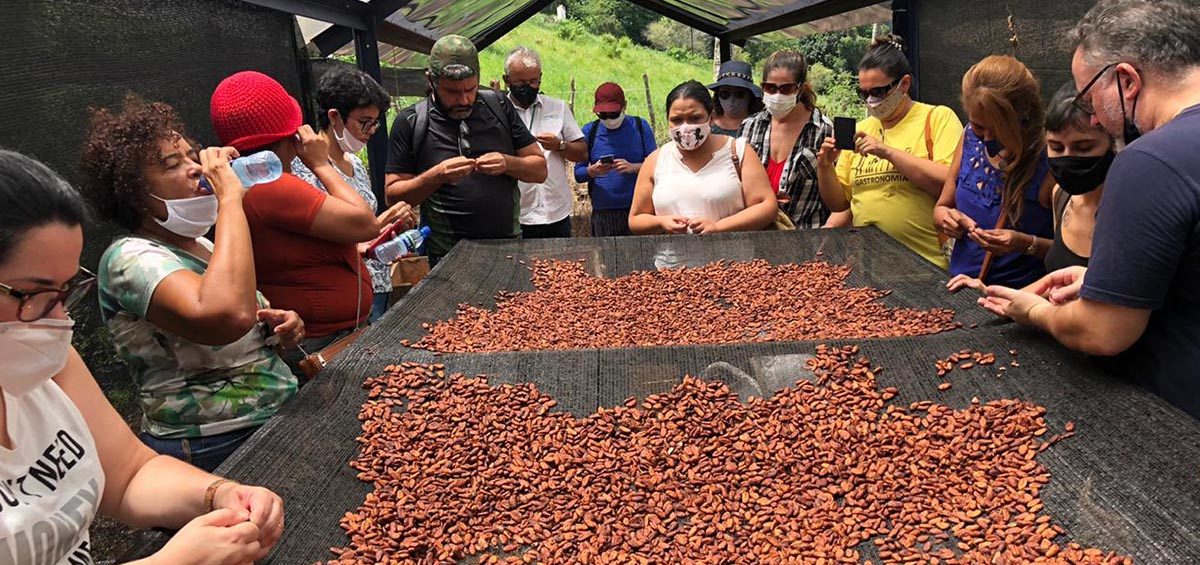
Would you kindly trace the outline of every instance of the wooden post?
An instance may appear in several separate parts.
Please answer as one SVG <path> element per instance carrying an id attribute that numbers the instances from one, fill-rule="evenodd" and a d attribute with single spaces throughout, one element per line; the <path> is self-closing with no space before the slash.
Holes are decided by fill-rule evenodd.
<path id="1" fill-rule="evenodd" d="M 654 113 L 654 107 L 653 100 L 651 96 L 650 85 L 649 79 L 647 74 L 643 72 L 643 78 L 648 109 L 648 117 L 651 128 L 657 133 L 656 119 Z"/>
<path id="2" fill-rule="evenodd" d="M 573 116 L 575 108 L 576 88 L 576 84 L 575 79 L 573 76 L 570 82 L 570 89 L 569 106 Z"/>

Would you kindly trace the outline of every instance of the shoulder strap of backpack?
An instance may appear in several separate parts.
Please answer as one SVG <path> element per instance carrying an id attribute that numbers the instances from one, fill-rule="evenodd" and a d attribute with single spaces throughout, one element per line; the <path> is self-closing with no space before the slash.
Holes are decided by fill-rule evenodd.
<path id="1" fill-rule="evenodd" d="M 599 120 L 595 120 L 589 123 L 591 127 L 587 134 L 587 143 L 589 154 L 589 163 L 591 160 L 592 152 L 594 147 L 596 138 L 600 124 Z"/>
<path id="2" fill-rule="evenodd" d="M 637 130 L 638 130 L 639 142 L 641 143 L 643 159 L 647 155 L 645 142 L 644 141 L 644 132 L 643 125 L 644 119 L 643 121 L 639 116 L 636 120 Z"/>
<path id="3" fill-rule="evenodd" d="M 500 122 L 504 126 L 505 130 L 511 131 L 512 125 L 507 112 L 504 107 L 506 103 L 496 91 L 488 91 L 480 90 L 478 95 L 484 102 L 487 107 Z"/>
<path id="4" fill-rule="evenodd" d="M 412 146 L 414 155 L 420 155 L 421 150 L 427 134 L 429 125 L 429 106 L 428 97 L 418 102 L 414 108 L 415 112 L 412 121 Z"/>

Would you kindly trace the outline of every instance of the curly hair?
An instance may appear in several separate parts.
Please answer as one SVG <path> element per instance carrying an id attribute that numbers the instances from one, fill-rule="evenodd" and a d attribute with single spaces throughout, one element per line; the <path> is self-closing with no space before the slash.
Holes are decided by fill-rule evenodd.
<path id="1" fill-rule="evenodd" d="M 380 112 L 381 119 L 386 114 L 391 102 L 390 96 L 384 88 L 369 75 L 357 68 L 347 67 L 332 70 L 322 77 L 318 86 L 316 98 L 319 107 L 318 122 L 318 129 L 325 129 L 329 124 L 328 110 L 332 109 L 337 110 L 342 119 L 346 120 L 352 110 L 362 107 L 375 106 Z"/>
<path id="2" fill-rule="evenodd" d="M 150 189 L 143 176 L 144 169 L 158 154 L 158 143 L 164 139 L 185 139 L 181 121 L 176 111 L 166 103 L 148 102 L 133 93 L 126 95 L 120 113 L 102 108 L 92 110 L 91 124 L 81 155 L 81 192 L 98 215 L 128 230 L 137 229 L 147 211 L 145 201 Z"/>

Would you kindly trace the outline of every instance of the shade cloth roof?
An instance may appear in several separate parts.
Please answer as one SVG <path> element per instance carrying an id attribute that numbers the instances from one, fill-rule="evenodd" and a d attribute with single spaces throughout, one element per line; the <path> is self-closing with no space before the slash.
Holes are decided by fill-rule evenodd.
<path id="1" fill-rule="evenodd" d="M 394 61 L 397 49 L 426 53 L 437 38 L 447 34 L 467 35 L 481 50 L 535 14 L 553 4 L 555 0 L 518 0 L 507 2 L 482 0 L 246 0 L 254 3 L 291 12 L 298 16 L 305 40 L 322 55 L 334 53 L 353 42 L 353 30 L 373 21 L 379 42 L 386 45 L 381 49 L 381 59 Z M 792 37 L 891 20 L 891 3 L 877 0 L 627 0 L 633 3 L 726 41 L 740 43 L 751 37 L 777 32 Z"/>

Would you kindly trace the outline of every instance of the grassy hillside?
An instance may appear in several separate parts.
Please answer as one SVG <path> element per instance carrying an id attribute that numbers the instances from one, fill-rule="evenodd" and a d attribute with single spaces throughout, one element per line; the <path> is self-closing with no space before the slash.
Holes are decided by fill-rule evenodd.
<path id="1" fill-rule="evenodd" d="M 692 78 L 707 84 L 712 82 L 714 74 L 711 64 L 676 60 L 662 51 L 631 44 L 627 38 L 616 38 L 591 34 L 576 22 L 558 23 L 539 15 L 526 22 L 480 53 L 482 72 L 481 83 L 486 86 L 491 80 L 502 81 L 504 59 L 515 46 L 523 45 L 539 52 L 544 66 L 542 90 L 545 94 L 565 100 L 570 100 L 570 85 L 573 78 L 576 85 L 575 117 L 581 125 L 596 118 L 591 111 L 595 88 L 606 81 L 619 83 L 626 91 L 629 113 L 648 118 L 648 108 L 642 74 L 648 74 L 655 114 L 661 126 L 667 93 L 676 85 Z M 423 57 L 414 59 L 406 65 L 423 66 L 425 62 Z"/>
<path id="2" fill-rule="evenodd" d="M 692 78 L 709 84 L 714 78 L 711 65 L 674 60 L 664 52 L 631 44 L 627 38 L 616 39 L 611 36 L 599 36 L 584 32 L 576 22 L 557 23 L 538 16 L 518 27 L 481 53 L 482 81 L 485 85 L 492 80 L 502 80 L 504 58 L 516 46 L 523 45 L 539 52 L 544 65 L 542 90 L 545 94 L 569 101 L 571 80 L 575 79 L 576 89 L 575 116 L 581 125 L 595 118 L 591 111 L 595 89 L 604 82 L 613 81 L 625 88 L 629 113 L 647 117 L 648 108 L 642 74 L 648 74 L 654 111 L 661 123 L 667 93 L 675 86 Z"/>
<path id="3" fill-rule="evenodd" d="M 619 83 L 626 91 L 629 113 L 648 118 L 647 98 L 642 76 L 648 74 L 654 114 L 658 120 L 659 137 L 665 136 L 664 115 L 666 94 L 678 84 L 693 78 L 707 85 L 715 79 L 712 63 L 699 60 L 678 60 L 664 51 L 632 44 L 629 39 L 591 33 L 576 21 L 558 22 L 539 14 L 518 27 L 480 53 L 482 71 L 481 84 L 486 86 L 492 81 L 502 81 L 504 59 L 514 47 L 521 45 L 537 50 L 543 61 L 543 93 L 569 101 L 572 78 L 576 87 L 575 117 L 581 126 L 596 118 L 591 111 L 595 88 L 606 81 Z M 864 110 L 855 93 L 852 77 L 838 75 L 814 60 L 809 77 L 818 93 L 818 105 L 828 114 L 863 118 Z M 423 54 L 406 61 L 405 66 L 423 67 L 427 62 Z M 398 100 L 400 108 L 417 101 L 413 97 Z"/>

